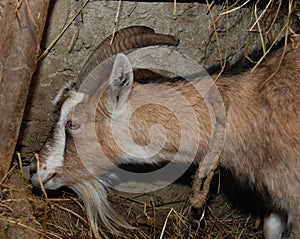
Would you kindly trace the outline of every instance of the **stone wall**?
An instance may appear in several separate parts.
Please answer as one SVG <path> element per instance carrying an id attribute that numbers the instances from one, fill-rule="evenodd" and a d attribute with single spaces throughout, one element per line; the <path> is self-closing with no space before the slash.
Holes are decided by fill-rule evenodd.
<path id="1" fill-rule="evenodd" d="M 232 13 L 220 16 L 220 12 L 227 10 L 216 4 L 212 10 L 212 17 L 209 13 L 206 5 L 197 2 L 185 3 L 177 3 L 176 14 L 173 14 L 174 8 L 173 2 L 142 2 L 128 1 L 122 2 L 117 27 L 119 29 L 132 25 L 145 25 L 153 28 L 158 33 L 172 34 L 178 36 L 180 40 L 179 50 L 193 58 L 203 66 L 207 67 L 218 64 L 220 60 L 216 38 L 211 18 L 217 19 L 217 30 L 222 58 L 231 64 L 240 59 L 243 53 L 260 48 L 258 33 L 248 31 L 253 21 L 253 11 L 249 8 L 243 8 Z M 38 151 L 45 141 L 55 121 L 55 109 L 51 102 L 61 87 L 67 82 L 75 79 L 84 63 L 88 57 L 102 40 L 113 32 L 115 18 L 116 17 L 119 1 L 90 1 L 73 23 L 60 38 L 44 59 L 40 63 L 39 68 L 35 75 L 30 94 L 19 140 L 19 146 L 23 152 Z M 58 0 L 52 1 L 42 47 L 43 51 L 59 35 L 63 28 L 75 14 L 85 1 L 82 0 Z M 276 31 L 272 30 L 270 36 L 276 36 Z M 275 24 L 276 28 L 280 28 L 280 24 Z M 282 22 L 284 17 L 277 20 Z"/>

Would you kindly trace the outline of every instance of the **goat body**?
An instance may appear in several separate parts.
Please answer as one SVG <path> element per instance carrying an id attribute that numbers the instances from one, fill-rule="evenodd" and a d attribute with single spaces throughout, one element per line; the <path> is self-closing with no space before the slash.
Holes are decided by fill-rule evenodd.
<path id="1" fill-rule="evenodd" d="M 103 68 L 97 68 L 100 62 L 82 73 L 83 77 L 74 89 L 68 92 L 62 105 L 59 119 L 53 135 L 40 152 L 41 162 L 40 174 L 45 189 L 56 189 L 64 185 L 72 188 L 84 201 L 95 235 L 98 236 L 98 217 L 111 230 L 115 230 L 115 226 L 130 227 L 112 209 L 107 202 L 105 188 L 109 182 L 103 176 L 120 164 L 125 163 L 151 164 L 171 160 L 176 156 L 180 162 L 190 162 L 199 163 L 206 153 L 211 138 L 212 126 L 210 111 L 204 100 L 196 89 L 203 79 L 198 79 L 192 82 L 184 81 L 141 84 L 133 81 L 133 71 L 127 56 L 118 53 L 108 72 L 102 74 Z M 267 239 L 287 238 L 296 239 L 300 233 L 300 140 L 300 112 L 298 108 L 300 104 L 300 48 L 294 48 L 288 43 L 281 63 L 283 48 L 274 52 L 253 73 L 247 72 L 221 77 L 216 83 L 227 108 L 226 137 L 220 159 L 221 166 L 231 170 L 238 180 L 249 185 L 263 197 L 273 212 L 266 218 L 264 232 Z M 32 183 L 36 186 L 40 185 L 36 172 L 32 177 Z M 83 81 L 89 77 L 93 79 L 86 84 L 93 85 L 92 89 L 84 86 Z M 171 44 L 170 39 L 164 44 Z"/>

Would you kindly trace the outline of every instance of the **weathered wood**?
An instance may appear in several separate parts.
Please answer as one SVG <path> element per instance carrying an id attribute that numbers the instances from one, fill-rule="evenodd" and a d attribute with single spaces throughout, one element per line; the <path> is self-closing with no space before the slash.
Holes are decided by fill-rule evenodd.
<path id="1" fill-rule="evenodd" d="M 40 50 L 39 46 L 41 41 L 47 15 L 50 0 L 25 0 L 19 1 L 8 1 L 5 7 L 5 12 L 0 24 L 0 115 L 0 175 L 1 179 L 9 169 L 15 148 L 23 115 L 32 76 L 36 68 L 38 55 Z"/>
<path id="2" fill-rule="evenodd" d="M 38 239 L 42 238 L 40 233 L 37 232 L 36 223 L 34 220 L 33 211 L 30 203 L 24 186 L 24 182 L 19 173 L 15 168 L 11 173 L 1 188 L 2 195 L 5 195 L 5 190 L 8 191 L 9 190 L 6 200 L 1 202 L 4 209 L 1 211 L 0 222 L 0 238 L 11 239 Z"/>

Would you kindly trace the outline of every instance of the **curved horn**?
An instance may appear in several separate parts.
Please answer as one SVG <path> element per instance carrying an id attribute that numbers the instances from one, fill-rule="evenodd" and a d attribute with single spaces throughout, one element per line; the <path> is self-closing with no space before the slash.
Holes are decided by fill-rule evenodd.
<path id="1" fill-rule="evenodd" d="M 179 42 L 178 38 L 170 35 L 160 34 L 156 34 L 153 29 L 143 26 L 134 26 L 122 29 L 115 33 L 114 40 L 111 44 L 112 35 L 111 35 L 104 39 L 89 58 L 85 64 L 76 82 L 75 89 L 85 93 L 90 93 L 96 89 L 101 85 L 101 80 L 99 83 L 99 77 L 95 76 L 95 74 L 99 74 L 101 71 L 102 79 L 106 80 L 111 71 L 112 64 L 103 64 L 100 67 L 100 63 L 104 62 L 105 60 L 118 53 L 133 49 L 138 48 L 156 45 L 171 45 L 176 46 Z M 87 79 L 88 75 L 97 67 L 98 68 L 90 78 L 92 79 Z M 84 84 L 83 86 L 83 81 L 89 81 Z"/>

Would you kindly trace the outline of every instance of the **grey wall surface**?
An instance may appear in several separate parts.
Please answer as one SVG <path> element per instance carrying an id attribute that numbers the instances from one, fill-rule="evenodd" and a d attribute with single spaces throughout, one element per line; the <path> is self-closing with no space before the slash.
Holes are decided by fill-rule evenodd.
<path id="1" fill-rule="evenodd" d="M 246 52 L 260 48 L 260 41 L 257 33 L 248 31 L 253 23 L 253 11 L 249 8 L 243 8 L 232 13 L 220 16 L 220 13 L 227 10 L 217 5 L 212 8 L 212 16 L 208 12 L 206 4 L 196 3 L 178 3 L 176 14 L 173 14 L 174 7 L 173 2 L 152 2 L 122 2 L 117 27 L 119 29 L 133 25 L 144 25 L 154 28 L 156 32 L 177 35 L 181 41 L 177 49 L 191 57 L 204 67 L 208 67 L 220 63 L 220 58 L 218 51 L 218 47 L 211 17 L 217 20 L 217 30 L 222 58 L 231 64 L 235 62 Z M 38 151 L 47 138 L 55 120 L 55 107 L 50 103 L 61 87 L 67 82 L 75 79 L 87 58 L 104 38 L 112 33 L 119 2 L 115 1 L 90 1 L 73 23 L 61 37 L 48 54 L 41 62 L 32 86 L 22 127 L 22 133 L 18 144 L 24 152 Z M 60 33 L 63 28 L 81 7 L 84 1 L 64 0 L 52 1 L 50 13 L 42 46 L 43 51 Z M 278 18 L 279 24 L 275 23 L 274 28 L 278 28 L 285 18 Z M 277 36 L 273 30 L 269 36 Z"/>

